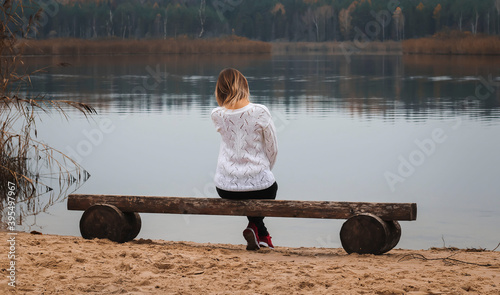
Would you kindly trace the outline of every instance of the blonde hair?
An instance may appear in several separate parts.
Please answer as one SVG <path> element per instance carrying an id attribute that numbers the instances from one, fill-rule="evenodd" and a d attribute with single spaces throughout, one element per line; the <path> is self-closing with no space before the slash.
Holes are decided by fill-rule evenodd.
<path id="1" fill-rule="evenodd" d="M 249 91 L 248 82 L 241 72 L 235 69 L 231 68 L 226 68 L 220 72 L 217 82 L 215 92 L 216 99 L 220 107 L 221 106 L 233 107 L 236 103 L 242 99 L 249 99 Z"/>

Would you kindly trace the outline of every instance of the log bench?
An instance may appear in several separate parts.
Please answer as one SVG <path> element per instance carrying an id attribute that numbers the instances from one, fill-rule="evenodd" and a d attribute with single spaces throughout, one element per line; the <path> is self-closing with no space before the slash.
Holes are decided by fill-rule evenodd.
<path id="1" fill-rule="evenodd" d="M 397 220 L 406 221 L 416 220 L 417 207 L 415 203 L 380 203 L 358 202 L 308 201 L 282 200 L 230 200 L 218 198 L 172 197 L 115 195 L 94 195 L 72 194 L 68 196 L 67 210 L 80 210 L 84 211 L 80 221 L 80 229 L 82 236 L 87 239 L 100 238 L 106 238 L 121 243 L 133 240 L 139 233 L 141 226 L 141 219 L 139 213 L 199 214 L 209 215 L 256 216 L 337 219 L 347 219 L 341 228 L 340 235 L 342 246 L 348 253 L 371 254 L 382 254 L 394 248 L 399 241 L 401 234 L 401 228 Z"/>

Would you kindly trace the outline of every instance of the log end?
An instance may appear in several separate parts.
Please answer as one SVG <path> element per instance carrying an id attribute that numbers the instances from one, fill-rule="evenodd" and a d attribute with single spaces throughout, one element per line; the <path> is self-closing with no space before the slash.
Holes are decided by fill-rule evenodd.
<path id="1" fill-rule="evenodd" d="M 387 252 L 395 247 L 399 241 L 401 234 L 401 228 L 397 221 L 385 221 L 377 216 L 367 213 L 363 213 L 349 218 L 343 225 L 341 229 L 340 236 L 342 246 L 347 253 L 370 254 L 378 255 Z"/>

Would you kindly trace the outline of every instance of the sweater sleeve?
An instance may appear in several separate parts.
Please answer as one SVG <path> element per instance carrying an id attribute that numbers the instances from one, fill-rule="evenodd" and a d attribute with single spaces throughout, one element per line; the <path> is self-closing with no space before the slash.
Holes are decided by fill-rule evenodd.
<path id="1" fill-rule="evenodd" d="M 215 108 L 211 113 L 211 118 L 213 123 L 215 127 L 217 132 L 220 132 L 221 126 L 221 121 L 220 112 L 219 108 Z"/>
<path id="2" fill-rule="evenodd" d="M 264 141 L 265 145 L 265 151 L 266 155 L 270 162 L 270 169 L 272 169 L 273 168 L 276 161 L 278 150 L 278 146 L 276 134 L 276 130 L 273 122 L 271 118 L 268 125 L 263 128 Z"/>

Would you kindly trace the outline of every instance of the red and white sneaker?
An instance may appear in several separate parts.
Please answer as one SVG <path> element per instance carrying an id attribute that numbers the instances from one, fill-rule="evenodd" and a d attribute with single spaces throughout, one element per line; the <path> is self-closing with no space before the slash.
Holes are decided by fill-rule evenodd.
<path id="1" fill-rule="evenodd" d="M 274 249 L 274 247 L 271 240 L 271 236 L 269 235 L 265 236 L 259 236 L 259 245 L 263 247 L 267 247 L 271 249 Z"/>
<path id="2" fill-rule="evenodd" d="M 246 250 L 256 250 L 260 249 L 258 236 L 258 232 L 257 228 L 253 223 L 249 223 L 248 227 L 243 231 L 243 235 L 246 241 L 247 241 L 247 245 Z"/>

